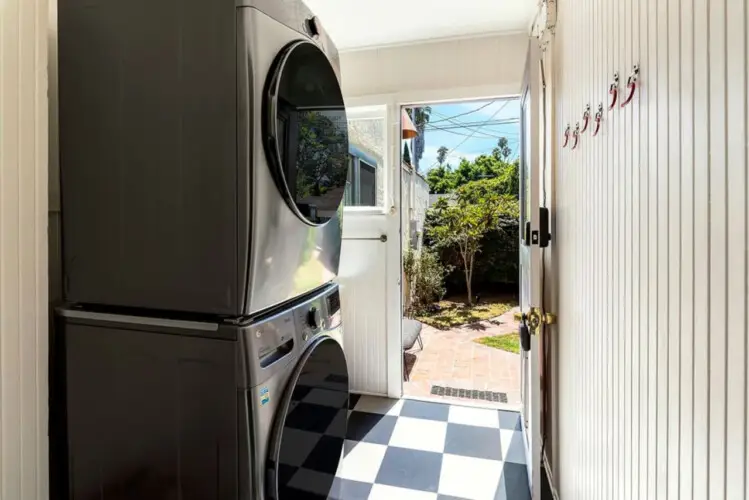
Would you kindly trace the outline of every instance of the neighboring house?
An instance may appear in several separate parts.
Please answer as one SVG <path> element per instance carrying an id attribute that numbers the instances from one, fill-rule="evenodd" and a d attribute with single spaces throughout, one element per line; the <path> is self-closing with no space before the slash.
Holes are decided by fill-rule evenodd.
<path id="1" fill-rule="evenodd" d="M 345 206 L 384 206 L 384 166 L 382 146 L 382 139 L 383 135 L 382 122 L 378 120 L 350 120 L 348 124 L 349 142 L 349 171 L 344 200 Z"/>
<path id="2" fill-rule="evenodd" d="M 429 194 L 429 206 L 430 208 L 434 206 L 437 202 L 438 201 L 443 198 L 447 198 L 451 200 L 455 198 L 453 193 L 441 193 L 439 194 Z"/>
<path id="3" fill-rule="evenodd" d="M 426 212 L 430 205 L 429 185 L 423 176 L 414 170 L 410 165 L 402 163 L 401 173 L 402 187 L 401 193 L 402 241 L 404 248 L 411 248 L 418 251 L 422 248 L 424 225 Z"/>

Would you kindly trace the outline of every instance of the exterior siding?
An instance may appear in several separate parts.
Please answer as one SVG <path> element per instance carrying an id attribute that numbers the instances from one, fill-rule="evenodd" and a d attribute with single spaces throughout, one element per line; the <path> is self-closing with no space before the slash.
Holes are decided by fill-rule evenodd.
<path id="1" fill-rule="evenodd" d="M 47 298 L 47 36 L 47 2 L 43 0 L 4 0 L 0 5 L 0 500 L 48 499 L 47 382 L 48 309 Z"/>
<path id="2" fill-rule="evenodd" d="M 749 60 L 747 4 L 739 0 L 568 0 L 560 2 L 554 44 L 554 133 L 560 135 L 568 123 L 574 128 L 586 104 L 607 106 L 608 86 L 615 71 L 620 73 L 622 93 L 634 63 L 640 66 L 639 88 L 631 105 L 605 112 L 599 136 L 584 133 L 576 150 L 556 148 L 556 258 L 559 323 L 556 351 L 554 478 L 563 499 L 739 499 L 748 498 L 747 397 L 747 310 L 749 271 L 747 264 L 747 172 Z"/>

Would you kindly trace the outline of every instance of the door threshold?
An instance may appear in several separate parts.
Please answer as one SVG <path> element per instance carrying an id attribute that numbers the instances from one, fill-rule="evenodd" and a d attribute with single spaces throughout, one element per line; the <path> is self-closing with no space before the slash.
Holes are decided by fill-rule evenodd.
<path id="1" fill-rule="evenodd" d="M 427 402 L 449 404 L 449 405 L 485 409 L 499 410 L 516 412 L 520 413 L 522 409 L 522 404 L 516 404 L 492 402 L 481 400 L 471 400 L 454 398 L 438 397 L 412 396 L 404 394 L 401 399 L 413 400 Z"/>

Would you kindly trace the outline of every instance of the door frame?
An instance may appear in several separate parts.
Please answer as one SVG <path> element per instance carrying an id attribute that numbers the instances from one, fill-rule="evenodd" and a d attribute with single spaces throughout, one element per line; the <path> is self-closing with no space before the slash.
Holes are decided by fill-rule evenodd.
<path id="1" fill-rule="evenodd" d="M 386 264 L 387 282 L 391 288 L 387 290 L 386 305 L 387 325 L 386 340 L 387 360 L 386 377 L 387 397 L 399 399 L 403 396 L 402 329 L 402 270 L 401 183 L 395 184 L 395 181 L 400 179 L 401 143 L 399 139 L 401 135 L 400 113 L 403 106 L 518 97 L 518 89 L 515 85 L 502 84 L 467 87 L 456 87 L 355 96 L 347 96 L 344 88 L 344 100 L 346 107 L 386 106 L 386 119 L 388 124 L 386 148 L 388 164 L 387 181 L 387 198 L 385 202 L 385 210 L 375 209 L 356 209 L 357 213 L 367 213 L 373 215 L 384 215 L 388 217 L 387 227 L 388 237 L 386 244 Z"/>

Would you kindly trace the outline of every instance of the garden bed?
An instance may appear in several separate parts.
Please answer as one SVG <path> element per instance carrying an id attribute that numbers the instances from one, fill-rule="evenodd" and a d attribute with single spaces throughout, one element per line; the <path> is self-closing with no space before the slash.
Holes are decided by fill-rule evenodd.
<path id="1" fill-rule="evenodd" d="M 477 303 L 472 306 L 467 306 L 465 297 L 453 297 L 440 301 L 428 312 L 417 316 L 417 320 L 441 330 L 445 330 L 455 327 L 475 323 L 484 320 L 489 320 L 507 312 L 518 304 L 517 297 L 505 295 L 487 296 L 482 295 Z"/>

